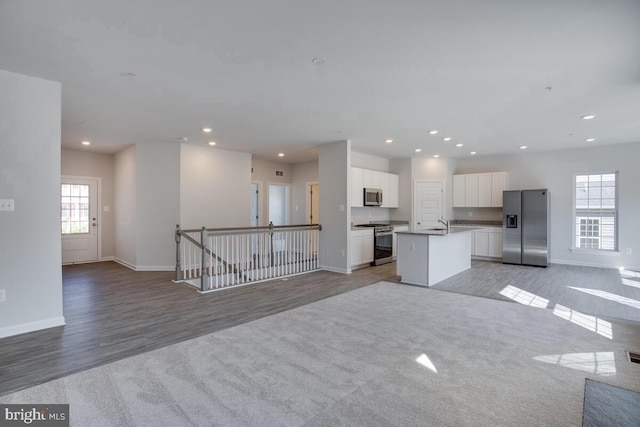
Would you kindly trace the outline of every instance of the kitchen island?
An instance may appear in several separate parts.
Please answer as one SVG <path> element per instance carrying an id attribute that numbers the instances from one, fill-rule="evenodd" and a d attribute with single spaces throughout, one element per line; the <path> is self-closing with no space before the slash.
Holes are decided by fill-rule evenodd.
<path id="1" fill-rule="evenodd" d="M 397 232 L 397 239 L 398 245 L 396 267 L 402 282 L 419 285 L 430 286 L 470 268 L 471 264 L 471 253 L 472 231 L 478 229 L 474 227 L 453 227 L 448 230 L 444 229 L 431 229 Z"/>

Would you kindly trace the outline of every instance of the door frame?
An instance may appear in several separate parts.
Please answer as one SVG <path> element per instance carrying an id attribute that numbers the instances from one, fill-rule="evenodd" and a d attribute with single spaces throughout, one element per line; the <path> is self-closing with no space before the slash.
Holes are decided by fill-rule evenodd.
<path id="1" fill-rule="evenodd" d="M 252 180 L 251 185 L 250 191 L 252 192 L 251 197 L 254 198 L 253 189 L 253 184 L 257 185 L 258 189 L 257 211 L 258 219 L 256 226 L 263 226 L 264 216 L 263 196 L 264 190 L 264 186 L 262 181 L 258 181 Z M 251 218 L 250 227 L 253 222 L 253 218 Z"/>
<path id="2" fill-rule="evenodd" d="M 287 186 L 287 204 L 286 208 L 287 214 L 287 223 L 291 225 L 292 217 L 292 183 L 286 182 L 281 182 L 267 181 L 265 186 L 267 195 L 266 200 L 266 212 L 267 212 L 266 216 L 267 226 L 270 220 L 269 197 L 270 189 L 268 188 L 272 185 Z"/>
<path id="3" fill-rule="evenodd" d="M 318 185 L 319 188 L 319 181 L 308 181 L 310 182 L 306 182 L 305 189 L 306 208 L 305 211 L 305 224 L 307 218 L 310 218 L 311 214 L 311 199 L 310 194 L 311 186 L 314 185 Z M 316 223 L 318 223 L 317 220 Z"/>
<path id="4" fill-rule="evenodd" d="M 58 202 L 60 205 L 60 189 L 61 185 L 65 179 L 89 180 L 93 180 L 97 181 L 97 204 L 96 208 L 97 228 L 97 257 L 96 262 L 103 261 L 102 256 L 102 221 L 103 217 L 102 212 L 102 178 L 94 176 L 61 175 L 61 179 L 59 187 Z M 60 223 L 61 219 L 60 212 L 60 207 L 59 209 L 58 228 L 60 232 Z"/>
<path id="5" fill-rule="evenodd" d="M 444 218 L 445 213 L 446 209 L 446 200 L 445 196 L 446 192 L 446 180 L 442 179 L 413 179 L 411 187 L 411 203 L 410 224 L 412 228 L 415 226 L 415 202 L 416 204 L 415 195 L 415 189 L 418 183 L 438 183 L 442 184 L 442 204 L 441 219 Z"/>

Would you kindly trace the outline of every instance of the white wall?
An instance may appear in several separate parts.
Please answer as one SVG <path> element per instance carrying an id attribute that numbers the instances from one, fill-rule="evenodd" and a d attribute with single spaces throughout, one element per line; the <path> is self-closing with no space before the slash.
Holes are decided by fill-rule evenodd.
<path id="1" fill-rule="evenodd" d="M 180 176 L 180 224 L 184 229 L 207 227 L 217 228 L 226 227 L 250 227 L 251 158 L 250 154 L 191 145 L 181 144 Z"/>
<path id="2" fill-rule="evenodd" d="M 114 157 L 114 204 L 115 212 L 114 216 L 115 230 L 115 258 L 120 262 L 134 269 L 137 264 L 137 203 L 136 199 L 137 195 L 136 186 L 137 179 L 136 160 L 136 146 L 131 146 L 119 152 Z"/>
<path id="3" fill-rule="evenodd" d="M 61 88 L 59 83 L 39 79 L 0 70 L 0 199 L 15 199 L 15 210 L 11 212 L 0 212 L 0 288 L 6 291 L 6 302 L 0 302 L 0 338 L 64 324 L 62 293 L 60 215 L 60 198 Z"/>
<path id="4" fill-rule="evenodd" d="M 318 161 L 305 162 L 294 164 L 291 169 L 292 183 L 292 224 L 301 224 L 308 223 L 307 206 L 307 183 L 312 182 L 318 182 Z"/>
<path id="5" fill-rule="evenodd" d="M 277 162 L 272 162 L 254 158 L 252 156 L 251 163 L 251 182 L 261 182 L 262 193 L 260 210 L 259 214 L 260 218 L 260 225 L 265 226 L 269 224 L 269 183 L 284 183 L 288 184 L 292 183 L 293 178 L 292 167 L 288 164 Z M 284 176 L 277 176 L 275 171 L 282 171 Z M 291 218 L 291 204 L 289 207 L 289 215 Z"/>
<path id="6" fill-rule="evenodd" d="M 511 189 L 528 189 L 549 188 L 551 217 L 550 231 L 551 235 L 550 254 L 552 262 L 610 267 L 623 266 L 633 268 L 640 268 L 640 201 L 640 192 L 637 187 L 640 182 L 640 168 L 638 164 L 640 157 L 640 143 L 619 145 L 611 145 L 604 147 L 586 147 L 582 149 L 562 150 L 542 153 L 524 152 L 512 155 L 484 156 L 457 160 L 456 173 L 472 173 L 486 171 L 507 171 L 509 175 L 509 185 Z M 607 255 L 596 253 L 572 253 L 569 249 L 572 245 L 573 223 L 573 181 L 575 173 L 594 173 L 619 171 L 619 247 L 623 253 L 612 255 Z M 633 255 L 624 255 L 625 248 L 632 248 Z"/>
<path id="7" fill-rule="evenodd" d="M 373 170 L 381 172 L 389 172 L 389 160 L 385 158 L 353 151 L 352 150 L 351 157 L 351 166 L 366 169 Z"/>
<path id="8" fill-rule="evenodd" d="M 346 273 L 350 272 L 350 231 L 351 211 L 349 204 L 351 177 L 350 171 L 351 163 L 351 144 L 349 140 L 321 145 L 319 149 L 320 212 L 322 228 L 320 235 L 320 245 L 319 262 L 322 269 Z"/>
<path id="9" fill-rule="evenodd" d="M 80 150 L 61 149 L 61 174 L 63 175 L 100 177 L 102 185 L 102 204 L 99 208 L 100 223 L 102 228 L 102 234 L 101 251 L 103 259 L 115 256 L 114 203 L 114 155 Z M 108 205 L 109 211 L 105 212 L 103 207 Z"/>
<path id="10" fill-rule="evenodd" d="M 136 197 L 138 224 L 136 236 L 136 269 L 141 270 L 173 270 L 175 266 L 175 227 L 180 221 L 180 146 L 176 144 L 157 144 L 138 144 L 136 148 L 136 168 L 137 174 Z"/>
<path id="11" fill-rule="evenodd" d="M 411 166 L 412 162 L 411 158 L 405 158 L 390 160 L 390 172 L 399 175 L 399 207 L 395 209 L 390 209 L 390 219 L 395 220 L 410 221 L 412 212 L 411 213 L 412 193 L 412 175 Z"/>

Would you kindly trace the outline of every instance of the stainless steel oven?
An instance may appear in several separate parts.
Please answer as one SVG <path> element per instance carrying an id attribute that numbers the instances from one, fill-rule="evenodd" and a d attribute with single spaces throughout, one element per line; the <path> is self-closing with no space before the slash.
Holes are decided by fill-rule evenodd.
<path id="1" fill-rule="evenodd" d="M 376 226 L 374 229 L 374 260 L 371 265 L 379 265 L 392 262 L 393 244 L 393 226 Z"/>

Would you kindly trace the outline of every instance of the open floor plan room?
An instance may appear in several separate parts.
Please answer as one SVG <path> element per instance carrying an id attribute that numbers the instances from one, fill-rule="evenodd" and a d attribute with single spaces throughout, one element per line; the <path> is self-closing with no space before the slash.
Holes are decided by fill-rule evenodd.
<path id="1" fill-rule="evenodd" d="M 514 299 L 510 302 L 397 283 L 392 264 L 358 271 L 349 276 L 322 271 L 200 296 L 187 285 L 171 283 L 169 274 L 132 272 L 114 263 L 64 267 L 67 326 L 43 332 L 2 339 L 0 354 L 2 377 L 2 403 L 39 402 L 70 403 L 73 425 L 147 425 L 161 421 L 165 425 L 476 425 L 580 425 L 586 377 L 639 392 L 640 365 L 627 361 L 626 351 L 640 348 L 640 324 L 621 320 L 559 315 L 556 309 L 546 309 Z M 575 267 L 557 265 L 554 273 L 564 281 L 582 280 Z M 112 284 L 118 277 L 131 283 L 128 291 Z M 476 260 L 471 271 L 495 267 Z M 520 283 L 524 283 L 529 270 L 523 267 Z M 379 281 L 371 272 L 388 279 Z M 559 284 L 549 280 L 550 289 Z"/>

